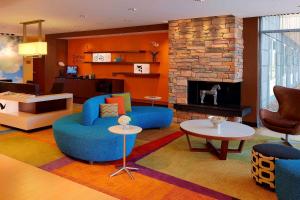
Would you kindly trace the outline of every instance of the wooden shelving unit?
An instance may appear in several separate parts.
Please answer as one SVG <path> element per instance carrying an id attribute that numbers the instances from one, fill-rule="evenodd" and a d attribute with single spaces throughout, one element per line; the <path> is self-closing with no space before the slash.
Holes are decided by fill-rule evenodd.
<path id="1" fill-rule="evenodd" d="M 158 73 L 141 74 L 130 72 L 113 72 L 112 75 L 114 76 L 118 75 L 122 75 L 130 77 L 134 77 L 149 78 L 156 78 L 160 77 L 160 74 Z"/>
<path id="2" fill-rule="evenodd" d="M 91 51 L 83 52 L 86 54 L 101 53 L 145 53 L 148 51 L 144 50 L 139 50 L 135 51 Z"/>
<path id="3" fill-rule="evenodd" d="M 161 63 L 159 62 L 143 62 L 145 61 L 137 62 L 139 61 L 133 62 L 95 62 L 89 61 L 91 62 L 83 62 L 86 63 L 94 64 L 99 65 L 131 65 L 139 63 L 144 64 L 157 64 L 157 65 Z"/>
<path id="4" fill-rule="evenodd" d="M 86 63 L 94 65 L 126 65 L 141 64 L 145 64 L 160 65 L 160 62 L 136 61 L 132 62 L 134 61 L 111 62 L 99 62 L 87 61 L 83 63 Z M 158 78 L 160 77 L 160 73 L 139 74 L 131 72 L 113 72 L 112 74 L 113 76 L 122 75 L 128 77 L 147 78 Z M 148 52 L 145 50 L 130 50 L 128 51 L 88 51 L 84 52 L 85 54 L 102 53 L 106 53 L 125 54 L 144 54 Z"/>

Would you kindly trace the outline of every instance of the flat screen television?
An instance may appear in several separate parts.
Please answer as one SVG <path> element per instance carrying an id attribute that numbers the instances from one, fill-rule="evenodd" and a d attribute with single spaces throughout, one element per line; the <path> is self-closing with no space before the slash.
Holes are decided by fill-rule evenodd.
<path id="1" fill-rule="evenodd" d="M 66 70 L 66 74 L 69 75 L 77 75 L 78 73 L 78 66 L 67 66 Z"/>

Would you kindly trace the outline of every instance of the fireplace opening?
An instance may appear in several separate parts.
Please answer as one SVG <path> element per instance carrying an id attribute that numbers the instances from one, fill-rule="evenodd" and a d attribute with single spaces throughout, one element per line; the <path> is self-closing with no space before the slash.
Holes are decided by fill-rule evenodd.
<path id="1" fill-rule="evenodd" d="M 198 81 L 188 81 L 188 104 L 199 105 L 222 106 L 229 106 L 229 107 L 233 106 L 233 107 L 242 105 L 241 104 L 241 84 L 240 82 L 236 83 L 218 82 Z"/>

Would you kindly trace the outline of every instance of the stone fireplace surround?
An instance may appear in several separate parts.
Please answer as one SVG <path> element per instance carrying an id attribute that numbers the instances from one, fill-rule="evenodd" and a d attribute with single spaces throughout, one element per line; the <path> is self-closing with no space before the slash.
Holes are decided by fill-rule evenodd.
<path id="1" fill-rule="evenodd" d="M 224 16 L 212 17 L 188 19 L 177 20 L 169 22 L 169 57 L 170 61 L 169 74 L 169 103 L 172 107 L 174 104 L 184 105 L 188 103 L 188 91 L 187 93 L 188 80 L 200 81 L 223 82 L 241 82 L 243 71 L 243 39 L 242 35 L 243 27 L 243 23 L 242 19 L 231 15 Z M 174 121 L 179 122 L 190 119 L 199 118 L 207 118 L 208 112 L 202 113 L 192 109 L 179 109 L 175 107 Z"/>

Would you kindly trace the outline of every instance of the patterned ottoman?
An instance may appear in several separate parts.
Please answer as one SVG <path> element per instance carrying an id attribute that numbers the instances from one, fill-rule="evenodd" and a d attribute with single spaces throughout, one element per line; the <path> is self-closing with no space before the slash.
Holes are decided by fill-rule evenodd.
<path id="1" fill-rule="evenodd" d="M 298 150 L 292 147 L 279 144 L 259 144 L 254 146 L 253 145 L 252 156 L 252 176 L 256 183 L 266 188 L 273 190 L 275 189 L 275 160 L 278 159 L 300 159 L 300 150 Z"/>

